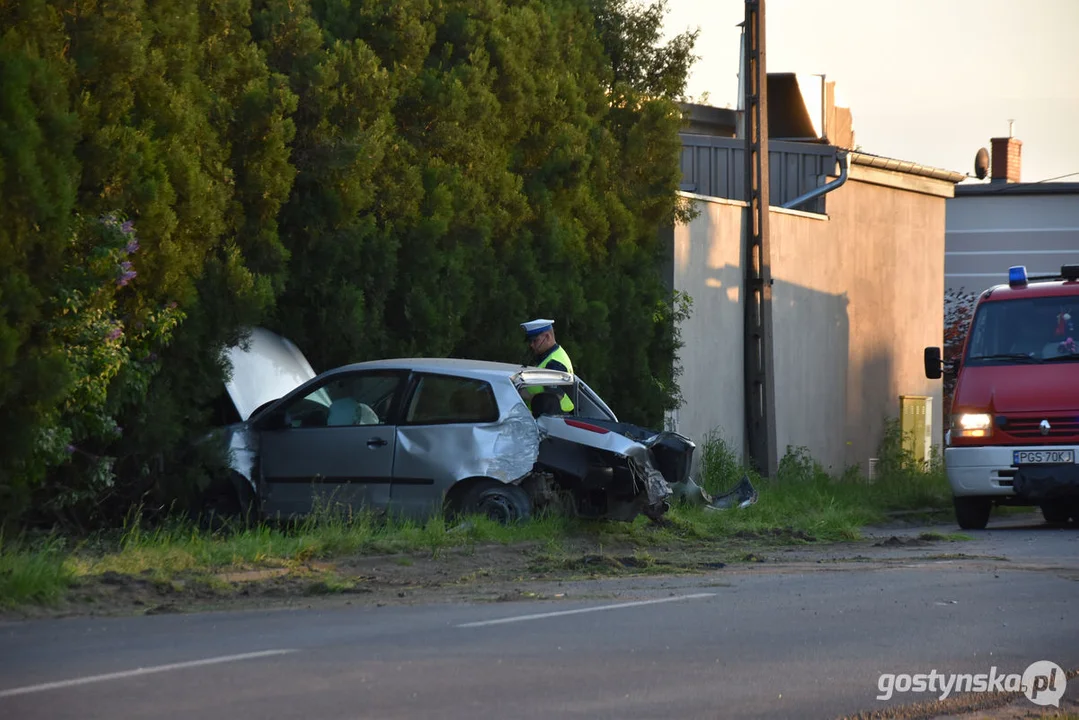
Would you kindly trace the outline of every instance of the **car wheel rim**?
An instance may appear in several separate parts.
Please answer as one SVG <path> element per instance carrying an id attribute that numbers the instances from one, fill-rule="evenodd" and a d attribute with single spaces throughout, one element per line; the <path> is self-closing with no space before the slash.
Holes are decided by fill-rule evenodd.
<path id="1" fill-rule="evenodd" d="M 494 521 L 509 522 L 513 520 L 516 514 L 508 498 L 500 494 L 487 495 L 481 502 L 480 507 L 481 512 Z"/>

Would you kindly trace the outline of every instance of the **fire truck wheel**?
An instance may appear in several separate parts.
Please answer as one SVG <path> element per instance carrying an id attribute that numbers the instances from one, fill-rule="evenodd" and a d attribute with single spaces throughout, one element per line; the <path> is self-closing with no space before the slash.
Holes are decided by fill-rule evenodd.
<path id="1" fill-rule="evenodd" d="M 1041 505 L 1041 511 L 1046 522 L 1050 524 L 1063 524 L 1067 523 L 1069 518 L 1072 514 L 1073 509 L 1066 504 L 1062 503 L 1052 504 Z"/>
<path id="2" fill-rule="evenodd" d="M 953 497 L 956 518 L 960 529 L 984 529 L 988 522 L 992 506 L 991 497 L 965 496 L 963 497 Z"/>

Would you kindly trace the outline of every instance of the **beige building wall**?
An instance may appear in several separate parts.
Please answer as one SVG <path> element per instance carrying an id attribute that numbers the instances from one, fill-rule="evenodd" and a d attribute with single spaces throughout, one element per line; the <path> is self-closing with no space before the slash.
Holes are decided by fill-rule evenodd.
<path id="1" fill-rule="evenodd" d="M 668 425 L 691 438 L 700 445 L 709 433 L 716 432 L 737 452 L 742 452 L 744 443 L 743 334 L 742 280 L 741 259 L 744 247 L 743 225 L 746 205 L 742 202 L 687 194 L 693 199 L 700 214 L 692 222 L 675 226 L 671 240 L 672 265 L 670 281 L 675 289 L 688 293 L 693 301 L 692 315 L 681 328 L 684 345 L 679 358 L 683 373 L 679 380 L 686 403 L 668 416 Z"/>
<path id="2" fill-rule="evenodd" d="M 856 463 L 866 472 L 869 458 L 876 456 L 886 418 L 899 418 L 899 395 L 922 395 L 932 397 L 934 438 L 941 427 L 941 384 L 924 378 L 922 348 L 940 344 L 943 333 L 945 198 L 951 195 L 952 183 L 859 166 L 851 170 L 851 179 L 827 196 L 827 217 L 773 208 L 770 218 L 773 289 L 774 350 L 778 455 L 782 456 L 788 446 L 804 446 L 827 467 L 837 472 Z M 672 229 L 672 285 L 693 297 L 693 316 L 682 328 L 681 385 L 686 402 L 670 419 L 672 427 L 699 442 L 714 429 L 737 448 L 744 447 L 743 312 L 741 301 L 744 203 L 693 196 L 701 214 L 690 223 Z"/>
<path id="3" fill-rule="evenodd" d="M 952 183 L 930 181 L 907 183 L 900 173 L 860 168 L 852 170 L 852 179 L 828 196 L 828 219 L 815 219 L 773 210 L 771 224 L 777 413 L 777 441 L 781 455 L 786 445 L 806 445 L 821 462 L 837 471 L 856 463 L 866 472 L 869 458 L 876 456 L 887 418 L 899 418 L 899 395 L 929 396 L 932 401 L 934 438 L 942 427 L 940 382 L 924 378 L 923 347 L 941 345 L 942 331 L 945 201 Z"/>

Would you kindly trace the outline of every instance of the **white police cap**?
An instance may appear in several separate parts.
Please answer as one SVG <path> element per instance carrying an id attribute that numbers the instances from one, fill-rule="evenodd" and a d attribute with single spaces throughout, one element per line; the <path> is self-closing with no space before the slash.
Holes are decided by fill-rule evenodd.
<path id="1" fill-rule="evenodd" d="M 554 320 L 548 319 L 537 319 L 520 324 L 522 328 L 526 333 L 526 337 L 530 338 L 552 329 L 554 324 Z"/>

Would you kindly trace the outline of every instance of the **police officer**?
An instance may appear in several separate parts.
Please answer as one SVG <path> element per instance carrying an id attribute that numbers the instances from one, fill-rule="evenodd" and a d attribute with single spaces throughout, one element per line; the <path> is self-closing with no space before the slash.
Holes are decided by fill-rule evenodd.
<path id="1" fill-rule="evenodd" d="M 557 343 L 554 332 L 554 320 L 546 319 L 537 319 L 520 324 L 526 335 L 526 340 L 533 355 L 536 367 L 562 371 L 573 375 L 573 367 L 568 353 Z M 563 412 L 570 413 L 574 407 L 572 399 L 562 390 L 560 394 L 560 405 Z M 526 387 L 527 392 L 534 395 L 544 390 L 541 386 Z"/>

